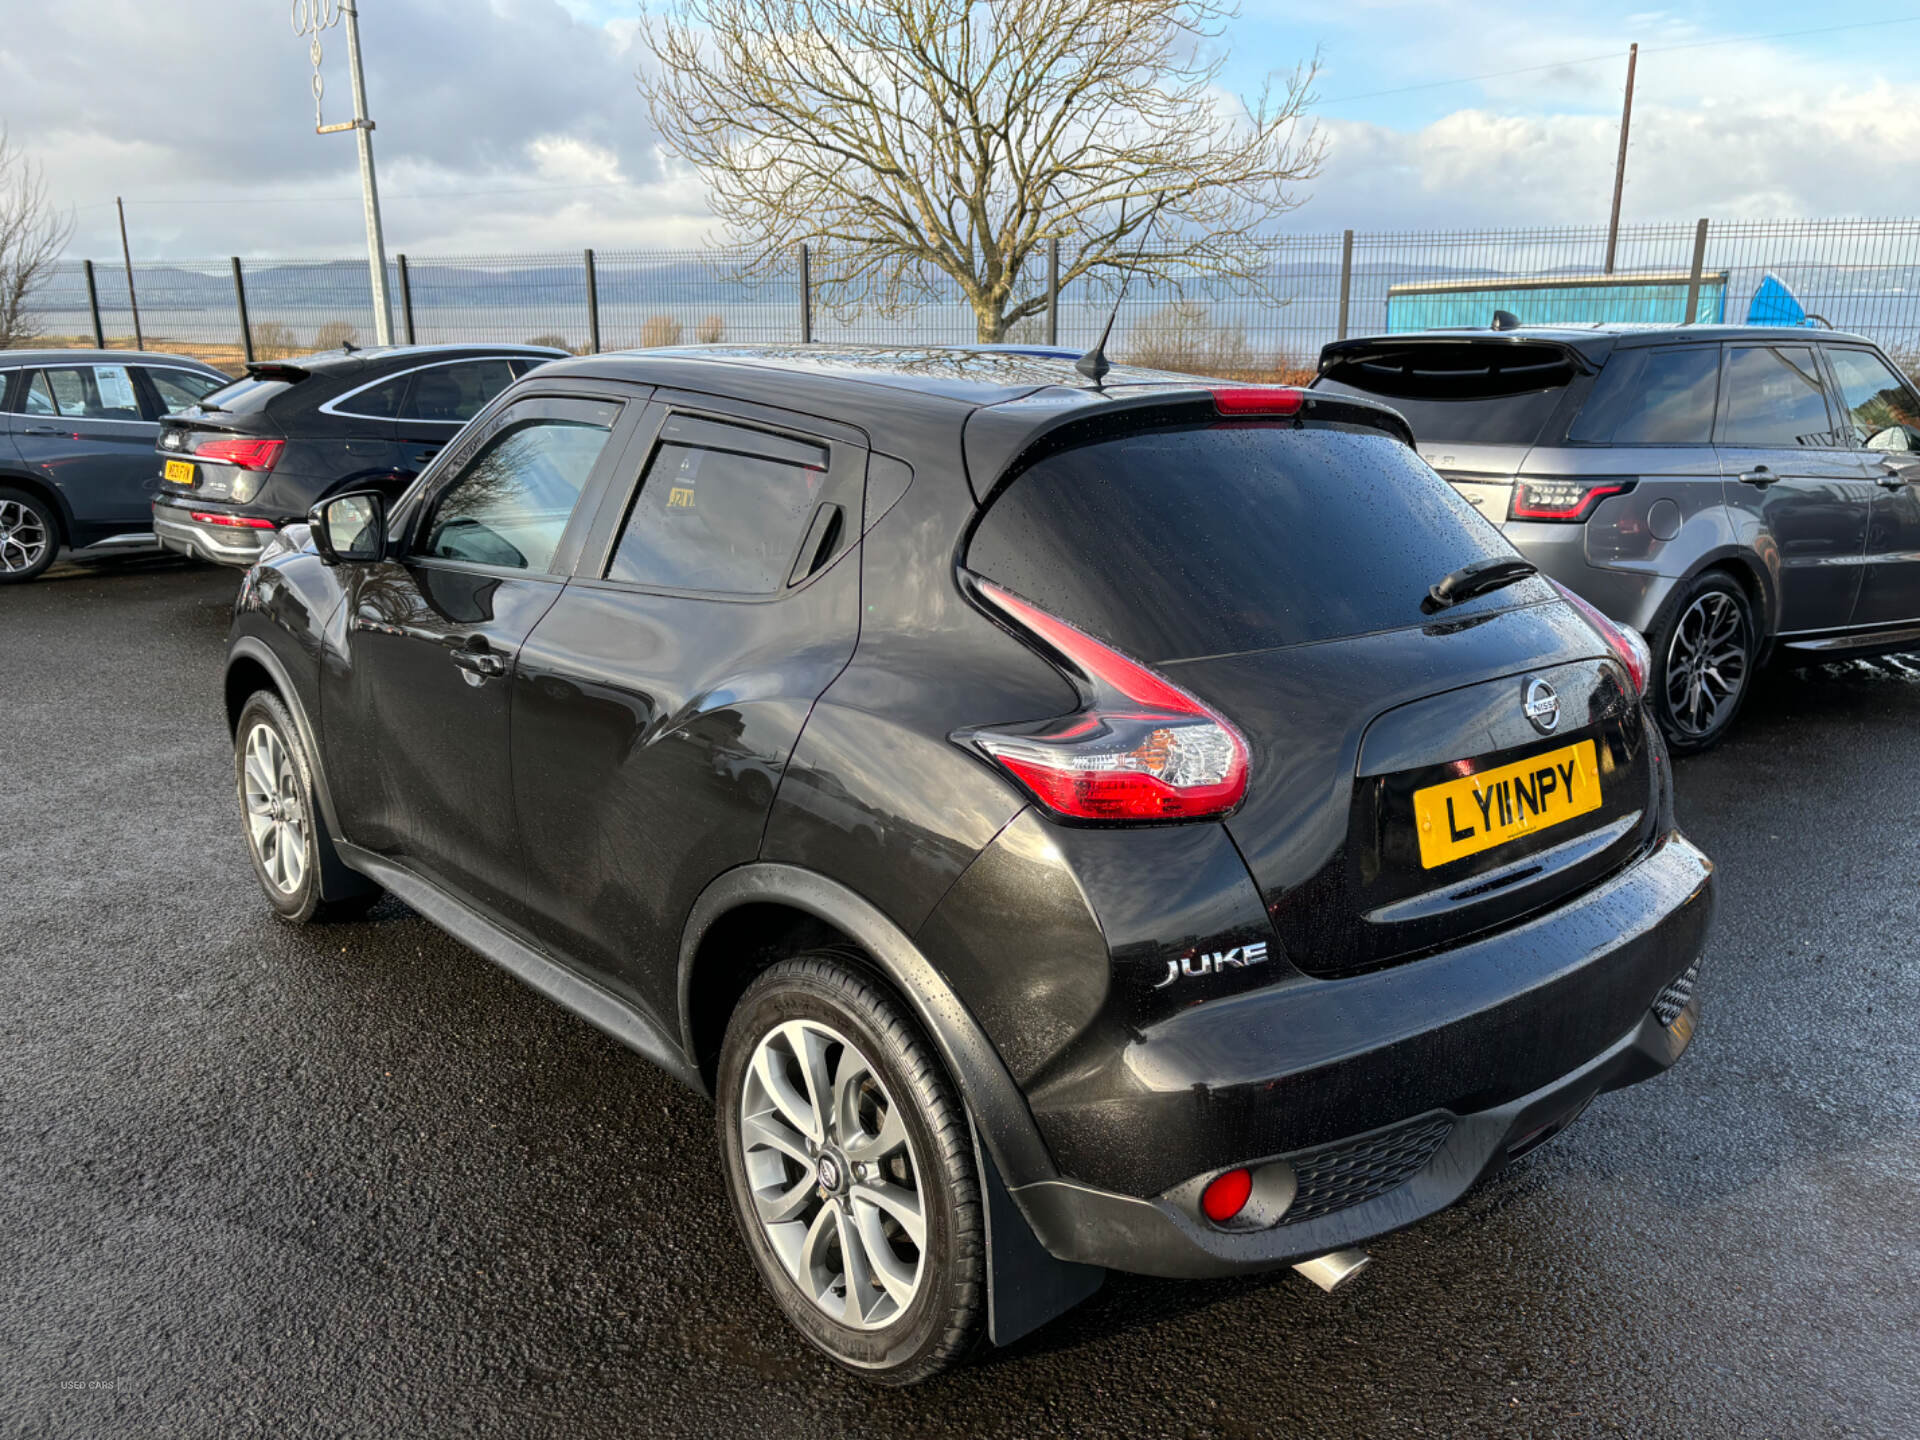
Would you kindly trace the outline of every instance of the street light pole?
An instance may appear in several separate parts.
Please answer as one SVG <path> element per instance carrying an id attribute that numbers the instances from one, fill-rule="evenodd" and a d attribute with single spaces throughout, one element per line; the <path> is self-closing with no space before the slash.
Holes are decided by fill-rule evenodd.
<path id="1" fill-rule="evenodd" d="M 316 112 L 321 92 L 319 69 L 319 32 L 344 17 L 347 37 L 355 119 L 330 125 L 320 124 L 316 113 L 316 134 L 328 134 L 348 130 L 356 131 L 365 218 L 376 341 L 383 346 L 393 344 L 391 305 L 389 295 L 386 259 L 371 140 L 374 123 L 368 116 L 357 7 L 353 0 L 339 0 L 338 10 L 329 17 L 326 0 L 317 5 L 296 1 L 294 8 L 296 33 L 313 35 Z"/>
<path id="2" fill-rule="evenodd" d="M 1629 137 L 1637 55 L 1637 43 L 1630 45 L 1616 168 L 1604 266 L 1604 273 L 1611 275 L 1614 271 Z"/>

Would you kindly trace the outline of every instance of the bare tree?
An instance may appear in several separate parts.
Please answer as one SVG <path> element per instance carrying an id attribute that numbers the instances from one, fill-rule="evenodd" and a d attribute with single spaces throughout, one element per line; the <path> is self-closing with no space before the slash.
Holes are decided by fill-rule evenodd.
<path id="1" fill-rule="evenodd" d="M 73 227 L 72 215 L 57 213 L 49 204 L 42 167 L 13 147 L 4 129 L 0 129 L 0 348 L 9 348 L 38 337 L 43 331 L 38 319 L 26 309 L 32 291 L 45 279 L 70 238 Z"/>
<path id="2" fill-rule="evenodd" d="M 837 308 L 868 301 L 893 309 L 920 295 L 936 272 L 952 277 L 973 309 L 981 341 L 999 341 L 1012 325 L 1045 309 L 1045 251 L 1050 238 L 1062 240 L 1062 283 L 1136 270 L 1174 282 L 1200 275 L 1257 284 L 1255 252 L 1241 242 L 1300 201 L 1294 186 L 1318 173 L 1323 140 L 1306 115 L 1318 62 L 1307 62 L 1248 102 L 1228 98 L 1217 84 L 1225 56 L 1218 42 L 1237 12 L 1236 0 L 671 0 L 670 9 L 644 18 L 642 34 L 656 62 L 638 77 L 657 128 L 705 177 L 719 215 L 751 250 L 747 269 L 761 271 L 797 240 L 820 247 L 815 269 L 823 305 Z M 1162 239 L 1141 248 L 1156 220 Z"/>

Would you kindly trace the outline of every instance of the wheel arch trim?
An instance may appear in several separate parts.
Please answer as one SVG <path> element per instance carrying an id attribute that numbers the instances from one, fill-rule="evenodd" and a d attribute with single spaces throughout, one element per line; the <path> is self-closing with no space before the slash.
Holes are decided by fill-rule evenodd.
<path id="1" fill-rule="evenodd" d="M 857 943 L 911 1008 L 961 1092 L 961 1099 L 1007 1182 L 1015 1186 L 1058 1175 L 1026 1101 L 980 1024 L 909 936 L 872 903 L 839 882 L 801 867 L 773 862 L 753 862 L 725 872 L 710 883 L 695 901 L 683 930 L 678 964 L 677 989 L 681 1043 L 690 1064 L 699 1068 L 691 1015 L 695 964 L 705 935 L 722 917 L 741 906 L 773 902 L 797 909 L 836 927 Z"/>
<path id="2" fill-rule="evenodd" d="M 227 689 L 226 682 L 241 662 L 257 664 L 268 676 L 278 697 L 288 710 L 298 731 L 322 813 L 325 837 L 330 840 L 341 837 L 316 731 L 297 688 L 281 658 L 267 643 L 256 636 L 241 636 L 230 644 L 223 669 L 223 698 Z M 226 716 L 231 734 L 238 713 Z"/>
<path id="3" fill-rule="evenodd" d="M 10 487 L 24 490 L 50 505 L 60 532 L 59 543 L 69 548 L 78 548 L 75 539 L 79 523 L 65 495 L 42 478 L 13 469 L 0 470 L 0 487 Z"/>

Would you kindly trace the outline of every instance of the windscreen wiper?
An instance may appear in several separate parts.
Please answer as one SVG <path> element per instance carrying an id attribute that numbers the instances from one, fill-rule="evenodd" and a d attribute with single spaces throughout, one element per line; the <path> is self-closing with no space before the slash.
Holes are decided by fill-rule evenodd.
<path id="1" fill-rule="evenodd" d="M 1534 564 L 1516 555 L 1469 563 L 1448 574 L 1431 587 L 1421 606 L 1423 613 L 1431 614 L 1474 597 L 1508 585 L 1538 572 Z"/>

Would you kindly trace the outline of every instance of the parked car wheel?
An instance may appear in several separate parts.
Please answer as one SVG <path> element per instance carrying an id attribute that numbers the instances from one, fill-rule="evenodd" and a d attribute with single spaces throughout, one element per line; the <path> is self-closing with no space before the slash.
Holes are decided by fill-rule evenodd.
<path id="1" fill-rule="evenodd" d="M 756 980 L 738 1005 L 727 1030 L 717 1079 L 720 1142 L 733 1207 L 750 1252 L 780 1308 L 809 1341 L 841 1365 L 882 1383 L 909 1385 L 956 1364 L 975 1348 L 983 1330 L 985 1301 L 983 1215 L 967 1119 L 939 1063 L 898 1004 L 833 951 L 782 961 Z"/>
<path id="2" fill-rule="evenodd" d="M 59 550 L 59 531 L 57 518 L 48 503 L 29 492 L 0 486 L 0 583 L 16 583 L 35 579 L 51 565 Z"/>
<path id="3" fill-rule="evenodd" d="M 1696 753 L 1715 744 L 1725 735 L 1742 705 L 1753 676 L 1758 645 L 1751 606 L 1741 585 L 1724 573 L 1710 572 L 1699 576 L 1679 597 L 1656 632 L 1651 645 L 1655 669 L 1651 689 L 1656 716 L 1674 754 Z"/>
<path id="4" fill-rule="evenodd" d="M 343 877 L 338 861 L 329 856 L 313 794 L 310 765 L 288 711 L 276 696 L 261 690 L 248 699 L 235 732 L 235 779 L 254 871 L 269 902 L 281 917 L 293 923 L 358 918 L 377 902 L 382 892 L 356 877 Z"/>

